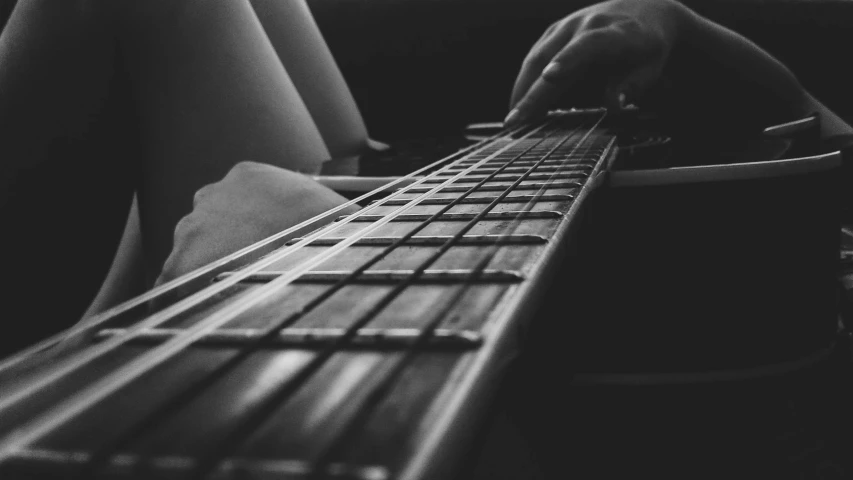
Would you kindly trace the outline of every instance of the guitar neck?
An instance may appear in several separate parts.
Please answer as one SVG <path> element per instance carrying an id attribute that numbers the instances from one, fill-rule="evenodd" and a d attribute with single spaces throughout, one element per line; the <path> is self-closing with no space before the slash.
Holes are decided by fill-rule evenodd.
<path id="1" fill-rule="evenodd" d="M 403 188 L 322 229 L 292 240 L 244 268 L 228 270 L 234 263 L 225 262 L 194 279 L 216 276 L 217 281 L 191 294 L 181 293 L 172 304 L 155 301 L 173 293 L 169 288 L 118 308 L 98 320 L 91 346 L 27 380 L 7 380 L 0 406 L 0 471 L 4 479 L 103 474 L 196 477 L 249 471 L 261 478 L 289 478 L 321 473 L 333 478 L 435 478 L 447 472 L 496 387 L 503 367 L 518 349 L 516 331 L 525 324 L 565 250 L 578 211 L 615 154 L 614 138 L 600 128 L 603 111 L 555 114 L 540 125 L 501 134 L 427 171 Z"/>

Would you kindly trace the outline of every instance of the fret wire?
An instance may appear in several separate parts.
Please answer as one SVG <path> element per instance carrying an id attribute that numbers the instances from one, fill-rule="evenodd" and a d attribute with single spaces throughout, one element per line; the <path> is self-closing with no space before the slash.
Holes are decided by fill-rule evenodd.
<path id="1" fill-rule="evenodd" d="M 209 452 L 197 462 L 197 469 L 191 478 L 202 478 L 215 469 L 228 453 L 232 451 L 246 440 L 268 416 L 270 411 L 275 409 L 294 393 L 337 351 L 339 346 L 346 343 L 363 327 L 394 300 L 400 293 L 411 285 L 423 271 L 428 268 L 456 243 L 457 239 L 471 229 L 480 220 L 476 218 L 470 222 L 426 260 L 406 279 L 399 283 L 369 310 L 363 314 L 347 328 L 346 332 L 326 350 L 313 358 L 292 377 L 277 387 L 276 391 L 264 400 L 250 419 L 237 426 L 236 431 L 222 442 L 220 447 Z M 501 201 L 499 197 L 477 216 L 482 218 Z M 553 149 L 555 150 L 572 135 L 569 135 Z M 512 190 L 506 190 L 505 196 Z"/>
<path id="2" fill-rule="evenodd" d="M 314 223 L 330 217 L 350 206 L 369 198 L 379 192 L 387 190 L 401 183 L 448 162 L 457 162 L 468 158 L 491 146 L 493 141 L 508 134 L 506 132 L 500 132 L 430 164 L 383 186 L 271 236 L 266 238 L 195 270 L 154 288 L 145 293 L 102 312 L 79 324 L 39 342 L 0 361 L 0 374 L 20 364 L 35 355 L 57 345 L 62 341 L 81 335 L 121 315 L 161 297 L 219 268 L 223 268 L 250 254 L 268 246 L 282 238 Z M 525 127 L 519 127 L 510 131 L 510 135 L 519 134 Z M 461 158 L 453 159 L 462 154 Z"/>
<path id="3" fill-rule="evenodd" d="M 392 214 L 356 235 L 352 239 L 330 248 L 320 255 L 300 264 L 292 271 L 242 297 L 187 330 L 182 337 L 174 338 L 118 369 L 44 414 L 0 441 L 0 461 L 4 460 L 23 447 L 62 425 L 91 406 L 143 374 L 172 357 L 205 333 L 226 323 L 287 285 L 300 275 L 321 263 L 367 234 L 392 220 L 395 216 L 415 207 L 420 200 L 428 197 L 443 186 L 443 184 L 415 199 L 408 205 L 398 209 Z M 110 340 L 102 344 L 100 350 L 96 347 L 81 353 L 80 357 L 87 359 L 82 365 L 133 338 L 139 331 L 156 326 L 173 318 L 160 311 L 147 320 L 138 324 L 114 341 Z M 13 404 L 58 379 L 63 374 L 74 370 L 73 366 L 46 382 L 43 376 L 39 386 L 28 389 L 25 396 L 20 391 L 5 400 L 6 407 Z M 243 270 L 239 274 L 218 283 L 232 285 L 245 277 L 266 266 L 267 262 L 262 261 Z M 513 147 L 545 127 L 546 123 L 527 132 L 520 138 L 498 149 L 496 154 Z M 447 182 L 452 182 L 455 178 L 463 176 L 465 172 L 461 172 Z M 313 235 L 305 238 L 307 243 L 314 239 Z M 91 355 L 93 349 L 98 355 Z M 201 293 L 213 290 L 209 288 Z M 188 302 L 179 302 L 180 306 Z M 195 295 L 185 300 L 194 299 Z"/>
<path id="4" fill-rule="evenodd" d="M 469 290 L 471 284 L 485 267 L 489 260 L 484 258 L 475 266 L 466 283 L 454 286 L 454 291 L 452 297 L 448 299 L 443 308 L 425 325 L 412 344 L 404 349 L 402 357 L 370 392 L 362 402 L 356 412 L 337 432 L 328 445 L 324 447 L 317 459 L 312 463 L 311 472 L 321 476 L 333 461 L 333 457 L 347 444 L 350 439 L 369 419 L 373 410 L 387 394 L 422 348 L 427 345 L 435 330 L 445 321 L 447 316 L 458 304 Z"/>
<path id="5" fill-rule="evenodd" d="M 538 210 L 523 213 L 527 219 L 542 219 L 559 218 L 563 215 L 558 211 L 554 210 Z M 446 213 L 440 218 L 436 220 L 440 222 L 449 222 L 466 221 L 474 217 L 475 213 Z M 430 214 L 405 214 L 395 218 L 394 222 L 407 222 L 411 223 L 423 221 L 429 218 Z M 483 220 L 495 220 L 514 219 L 514 214 L 518 211 L 503 211 L 501 212 L 492 212 Z M 359 218 L 359 222 L 368 222 L 377 221 L 383 217 L 380 215 L 367 215 Z"/>
<path id="6" fill-rule="evenodd" d="M 555 182 L 546 184 L 529 184 L 525 185 L 523 184 L 516 187 L 516 191 L 527 190 L 538 190 L 544 185 L 546 189 L 572 189 L 582 186 L 578 181 L 556 181 Z M 440 193 L 456 193 L 464 191 L 465 187 L 461 185 L 444 187 Z M 506 186 L 498 185 L 485 185 L 479 188 L 479 192 L 500 191 Z M 426 187 L 419 187 L 408 191 L 408 194 L 423 192 Z"/>
<path id="7" fill-rule="evenodd" d="M 259 338 L 242 349 L 233 357 L 201 379 L 186 387 L 180 392 L 172 397 L 163 405 L 140 421 L 120 438 L 109 442 L 106 450 L 93 455 L 89 463 L 84 467 L 83 476 L 95 469 L 97 464 L 104 463 L 120 446 L 144 433 L 147 429 L 155 427 L 156 423 L 153 418 L 166 416 L 182 407 L 211 385 L 277 334 L 278 331 L 291 325 L 318 306 L 369 268 L 433 221 L 455 205 L 451 204 L 446 206 L 395 243 L 387 247 L 383 251 L 302 307 L 298 313 L 293 314 L 271 327 Z M 348 341 L 349 333 L 347 333 L 328 347 L 330 354 L 343 342 Z M 460 199 L 476 190 L 477 186 L 472 186 Z M 297 382 L 293 388 L 297 388 L 302 382 Z M 310 368 L 311 363 L 303 368 Z M 525 151 L 534 147 L 530 146 Z M 535 144 L 541 143 L 543 139 Z"/>
<path id="8" fill-rule="evenodd" d="M 375 408 L 388 393 L 413 359 L 420 353 L 420 348 L 427 345 L 433 333 L 441 324 L 449 313 L 467 292 L 470 286 L 494 258 L 502 245 L 497 243 L 486 251 L 468 276 L 467 282 L 456 289 L 453 296 L 441 311 L 423 328 L 414 343 L 406 349 L 404 355 L 371 391 L 361 403 L 355 414 L 348 420 L 342 428 L 338 428 L 335 436 L 313 463 L 312 470 L 315 474 L 321 475 L 332 462 L 334 457 L 346 446 L 348 442 L 370 418 Z M 521 225 L 520 212 L 505 232 L 502 232 L 502 238 L 508 238 Z M 576 151 L 581 144 L 600 123 L 604 119 L 603 115 L 593 126 L 580 142 L 575 147 Z M 530 210 L 535 204 L 535 200 L 526 203 L 523 209 Z M 547 188 L 541 188 L 537 193 L 542 194 Z"/>

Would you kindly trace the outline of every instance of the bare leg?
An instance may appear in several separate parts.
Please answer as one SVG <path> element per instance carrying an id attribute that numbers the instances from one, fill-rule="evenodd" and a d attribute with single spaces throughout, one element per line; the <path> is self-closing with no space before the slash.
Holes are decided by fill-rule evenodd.
<path id="1" fill-rule="evenodd" d="M 3 154 L 0 164 L 0 218 L 4 224 L 0 242 L 7 285 L 14 285 L 3 294 L 2 327 L 6 333 L 0 336 L 0 356 L 74 322 L 94 295 L 112 259 L 129 208 L 134 186 L 135 144 L 125 112 L 127 98 L 122 96 L 123 74 L 114 68 L 117 53 L 110 10 L 88 1 L 19 0 L 0 38 L 0 148 Z"/>
<path id="2" fill-rule="evenodd" d="M 305 0 L 251 0 L 252 5 L 280 59 L 303 98 L 333 158 L 350 156 L 362 152 L 367 143 L 368 133 L 358 108 L 344 79 L 316 24 Z"/>
<path id="3" fill-rule="evenodd" d="M 252 4 L 278 57 L 308 110 L 333 158 L 352 156 L 361 152 L 367 143 L 367 132 L 359 111 L 317 27 L 305 2 L 300 0 L 272 1 L 252 0 Z M 133 278 L 124 278 L 135 269 L 128 261 L 138 257 L 131 251 L 137 244 L 131 232 L 126 229 L 120 250 L 104 286 L 95 302 L 86 313 L 90 315 L 140 292 L 131 287 L 138 285 Z M 188 252 L 184 249 L 172 250 L 172 255 L 186 256 L 186 258 L 172 258 L 172 264 L 187 265 L 200 258 L 218 258 L 210 256 L 221 252 L 213 248 L 207 252 Z M 289 212 L 279 212 L 275 215 L 282 229 L 291 224 L 281 224 L 280 219 L 288 216 L 301 219 L 309 211 L 315 211 L 316 207 L 301 205 L 281 205 Z M 169 18 L 187 13 L 169 12 L 158 6 L 154 15 L 165 15 Z M 306 192 L 302 185 L 288 187 L 285 181 L 280 187 Z M 305 113 L 297 107 L 295 121 L 309 122 L 299 116 Z M 240 88 L 232 88 L 232 94 L 244 95 Z M 249 229 L 243 229 L 240 233 L 256 240 L 260 239 L 247 234 Z M 222 21 L 233 21 L 239 18 L 232 15 Z M 285 159 L 290 166 L 297 159 Z M 220 248 L 230 246 L 226 243 L 215 245 Z M 136 18 L 132 21 L 136 25 L 143 20 Z M 135 225 L 131 218 L 127 226 Z M 251 223 L 251 219 L 246 219 L 246 227 Z M 289 198 L 301 198 L 296 194 Z M 229 245 L 235 248 L 241 245 Z M 292 95 L 288 90 L 285 95 Z"/>
<path id="4" fill-rule="evenodd" d="M 139 195 L 143 240 L 150 281 L 155 278 L 171 249 L 174 228 L 179 219 L 191 211 L 194 192 L 203 186 L 222 179 L 232 166 L 241 160 L 252 160 L 300 171 L 316 171 L 329 154 L 303 102 L 278 58 L 248 0 L 131 0 L 125 4 L 122 44 L 134 82 L 146 148 L 143 166 L 143 180 Z"/>
<path id="5" fill-rule="evenodd" d="M 116 254 L 98 293 L 83 315 L 83 319 L 90 317 L 133 297 L 144 293 L 146 289 L 144 266 L 144 257 L 141 242 L 141 231 L 137 199 L 134 198 Z"/>

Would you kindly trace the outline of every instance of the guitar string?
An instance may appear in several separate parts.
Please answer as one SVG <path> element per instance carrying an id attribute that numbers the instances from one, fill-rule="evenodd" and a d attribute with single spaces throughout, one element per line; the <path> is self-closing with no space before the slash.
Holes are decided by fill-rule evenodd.
<path id="1" fill-rule="evenodd" d="M 457 418 L 445 414 L 421 418 L 421 425 L 429 421 L 430 428 L 417 439 L 419 450 L 411 455 L 400 471 L 396 472 L 397 478 L 411 478 L 415 472 L 424 472 L 435 460 L 436 451 L 440 451 Z M 602 173 L 608 169 L 614 156 L 616 141 L 615 136 L 609 135 L 610 139 L 605 143 L 603 151 L 599 155 L 600 161 L 596 162 L 587 176 L 587 180 L 572 200 L 567 211 L 561 215 L 564 220 L 575 218 L 586 198 L 600 186 L 605 177 Z M 452 393 L 444 389 L 437 394 L 441 396 L 432 402 L 442 401 L 444 412 L 461 412 L 466 401 L 461 392 L 471 391 L 478 380 L 478 376 L 468 375 L 457 378 Z M 470 372 L 481 372 L 485 370 L 496 353 L 496 340 L 482 346 L 478 354 L 471 359 L 468 368 Z M 502 312 L 481 330 L 482 335 L 497 335 L 501 332 L 507 336 L 512 316 L 507 312 Z"/>
<path id="2" fill-rule="evenodd" d="M 17 391 L 8 393 L 0 399 L 0 413 L 18 403 L 22 402 L 42 389 L 50 386 L 67 375 L 120 346 L 137 335 L 141 331 L 158 326 L 212 298 L 217 294 L 232 286 L 244 278 L 287 256 L 317 238 L 328 233 L 325 229 L 321 229 L 291 247 L 248 266 L 232 278 L 230 277 L 207 288 L 169 307 L 126 329 L 123 335 L 108 340 L 92 348 L 84 350 L 56 365 L 48 372 L 24 385 Z M 412 207 L 415 203 L 428 197 L 441 185 L 388 215 L 394 218 L 394 212 L 398 214 Z M 441 173 L 449 167 L 449 165 L 401 190 L 405 191 Z M 355 218 L 348 218 L 329 226 L 329 232 L 350 222 Z M 387 199 L 383 199 L 378 202 L 365 208 L 361 212 L 369 211 L 382 205 Z M 535 132 L 531 131 L 523 136 L 523 139 Z M 370 229 L 358 233 L 366 235 Z M 2 459 L 2 448 L 0 448 L 0 459 Z M 300 264 L 293 268 L 300 268 Z M 494 154 L 500 154 L 500 150 Z"/>
<path id="3" fill-rule="evenodd" d="M 377 314 L 383 310 L 419 277 L 422 273 L 448 250 L 469 230 L 506 197 L 514 188 L 514 184 L 505 190 L 462 229 L 419 266 L 412 274 L 398 284 L 369 310 L 352 323 L 341 337 L 335 340 L 331 346 L 316 356 L 304 367 L 281 384 L 260 403 L 248 419 L 239 423 L 232 434 L 222 441 L 218 448 L 213 448 L 199 459 L 191 476 L 195 479 L 203 478 L 218 466 L 228 453 L 232 451 L 244 442 L 276 408 L 280 406 L 311 378 L 328 359 L 355 336 L 359 330 L 369 323 Z M 541 160 L 530 169 L 516 181 L 517 185 L 545 160 Z M 567 140 L 566 138 L 551 150 L 548 156 Z"/>
<path id="4" fill-rule="evenodd" d="M 155 426 L 154 418 L 166 416 L 182 407 L 232 369 L 239 365 L 245 358 L 269 341 L 282 329 L 292 325 L 353 280 L 427 226 L 431 221 L 439 217 L 458 204 L 461 200 L 496 176 L 513 161 L 510 161 L 505 167 L 489 175 L 454 201 L 440 209 L 428 219 L 386 248 L 377 255 L 305 305 L 297 312 L 268 328 L 266 332 L 219 367 L 197 381 L 191 384 L 175 395 L 160 408 L 140 420 L 135 428 L 131 428 L 119 439 L 108 442 L 109 448 L 93 456 L 91 463 L 98 463 L 103 461 L 128 441 L 140 436 L 149 428 Z M 515 157 L 520 158 L 536 146 L 531 145 Z M 87 472 L 94 467 L 87 467 Z"/>
<path id="5" fill-rule="evenodd" d="M 145 329 L 154 328 L 213 297 L 238 282 L 243 278 L 295 252 L 300 248 L 314 239 L 327 233 L 321 229 L 300 242 L 255 263 L 247 266 L 236 274 L 236 278 L 230 278 L 215 284 L 153 315 L 125 331 L 123 336 L 109 339 L 98 346 L 80 352 L 76 355 L 62 360 L 41 376 L 14 393 L 7 393 L 5 397 L 0 398 L 0 412 L 24 400 L 38 391 L 52 384 L 74 370 L 82 367 L 104 354 L 119 346 Z M 330 232 L 352 221 L 358 216 L 381 206 L 388 198 L 366 207 L 353 218 L 348 218 L 327 227 Z M 447 170 L 451 165 L 446 166 L 400 190 L 404 192 Z M 81 335 L 103 322 L 94 322 L 90 321 L 80 328 L 77 333 Z M 484 145 L 478 151 L 467 154 L 462 159 L 466 159 L 490 149 L 490 145 Z M 7 362 L 6 366 L 10 367 L 20 362 Z M 388 187 L 385 186 L 368 195 L 382 191 Z M 60 333 L 60 341 L 69 337 Z M 519 128 L 512 132 L 517 133 L 524 130 Z M 27 359 L 21 356 L 20 361 Z M 443 160 L 432 164 L 440 164 Z"/>
<path id="6" fill-rule="evenodd" d="M 499 154 L 526 139 L 546 126 L 542 125 L 533 129 L 486 157 L 414 199 L 385 218 L 321 254 L 302 263 L 286 274 L 248 294 L 238 297 L 230 304 L 167 342 L 112 372 L 21 427 L 14 430 L 0 441 L 0 461 L 58 427 L 131 381 L 159 365 L 208 332 L 224 324 L 266 299 L 303 274 L 371 232 L 388 223 L 457 179 L 477 168 Z M 267 260 L 246 268 L 241 275 L 230 277 L 141 322 L 116 341 L 108 340 L 98 346 L 82 351 L 76 362 L 69 360 L 64 366 L 36 380 L 26 387 L 0 400 L 0 411 L 23 400 L 81 366 L 133 338 L 142 330 L 154 327 L 172 318 L 171 314 L 176 310 L 181 313 L 181 308 L 192 306 L 198 295 L 208 293 L 219 284 L 234 283 L 274 261 Z M 327 232 L 322 231 L 307 237 L 301 243 L 308 243 Z M 337 224 L 342 224 L 353 218 L 347 218 Z M 402 188 L 402 193 L 412 186 Z M 411 186 L 426 180 L 422 179 Z"/>
<path id="7" fill-rule="evenodd" d="M 222 268 L 264 248 L 285 237 L 313 224 L 330 218 L 347 208 L 376 194 L 390 189 L 399 184 L 448 162 L 463 159 L 477 154 L 488 147 L 491 143 L 505 133 L 501 132 L 478 142 L 372 191 L 366 193 L 339 206 L 304 221 L 296 225 L 246 247 L 213 262 L 152 289 L 145 293 L 102 312 L 81 323 L 39 342 L 0 361 L 0 374 L 27 360 L 33 356 L 69 339 L 82 335 L 101 325 L 178 289 L 218 269 Z M 522 131 L 523 127 L 512 130 L 516 132 Z M 454 158 L 463 154 L 464 158 Z"/>
<path id="8" fill-rule="evenodd" d="M 494 243 L 484 253 L 469 274 L 462 285 L 454 285 L 453 295 L 440 311 L 427 323 L 411 346 L 405 350 L 402 358 L 396 362 L 384 376 L 361 401 L 359 407 L 354 409 L 356 413 L 346 421 L 344 427 L 334 429 L 337 433 L 312 463 L 311 473 L 318 478 L 322 477 L 333 463 L 333 459 L 368 422 L 383 398 L 387 396 L 405 370 L 418 355 L 422 353 L 421 348 L 426 346 L 437 328 L 444 322 L 449 314 L 463 298 L 473 284 L 506 244 L 507 239 L 523 224 L 523 214 L 532 210 L 535 205 L 550 188 L 554 180 L 565 166 L 573 166 L 577 163 L 572 158 L 589 135 L 585 135 L 557 168 L 515 216 L 508 227 L 504 229 Z M 594 141 L 585 146 L 584 155 L 589 155 L 595 145 Z M 599 125 L 600 121 L 591 127 L 590 132 Z M 591 173 L 586 179 L 585 185 L 590 182 Z M 602 162 L 603 154 L 597 163 Z"/>
<path id="9" fill-rule="evenodd" d="M 466 279 L 465 283 L 456 287 L 453 297 L 447 302 L 442 310 L 426 326 L 412 345 L 404 352 L 405 356 L 397 362 L 377 385 L 363 398 L 352 417 L 345 421 L 343 428 L 333 428 L 338 433 L 324 448 L 313 463 L 311 471 L 318 476 L 324 475 L 332 464 L 332 460 L 350 442 L 360 429 L 365 426 L 382 400 L 387 397 L 399 378 L 414 359 L 422 352 L 420 347 L 425 347 L 433 334 L 467 292 L 470 287 L 478 278 L 497 254 L 500 248 L 506 245 L 506 239 L 515 232 L 522 223 L 522 213 L 530 211 L 544 193 L 553 185 L 552 180 L 561 169 L 557 169 L 515 217 L 509 226 L 481 258 Z M 568 157 L 560 167 L 573 164 Z M 585 153 L 589 153 L 593 145 L 588 145 Z M 572 202 L 579 201 L 573 198 Z"/>

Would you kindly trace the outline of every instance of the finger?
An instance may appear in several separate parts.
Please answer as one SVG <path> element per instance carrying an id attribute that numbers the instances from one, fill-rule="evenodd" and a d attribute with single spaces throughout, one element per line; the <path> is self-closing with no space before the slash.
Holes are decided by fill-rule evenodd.
<path id="1" fill-rule="evenodd" d="M 634 23 L 627 19 L 615 17 L 609 14 L 594 13 L 582 15 L 575 15 L 567 17 L 548 28 L 545 33 L 533 47 L 523 63 L 522 68 L 515 82 L 510 102 L 510 109 L 514 108 L 524 95 L 535 82 L 544 69 L 553 62 L 555 58 L 574 37 L 580 36 L 579 31 L 588 33 L 603 30 L 620 30 L 630 23 Z"/>
<path id="2" fill-rule="evenodd" d="M 198 208 L 201 202 L 203 202 L 205 197 L 209 196 L 211 192 L 214 188 L 214 184 L 209 184 L 204 186 L 197 190 L 193 197 L 193 209 Z"/>
<path id="3" fill-rule="evenodd" d="M 573 86 L 583 75 L 588 74 L 592 63 L 617 64 L 624 58 L 629 58 L 632 54 L 633 47 L 622 39 L 617 30 L 609 28 L 585 33 L 575 38 L 556 55 L 548 66 L 534 82 L 507 117 L 505 124 L 511 126 L 543 114 L 556 100 Z"/>
<path id="4" fill-rule="evenodd" d="M 515 82 L 510 101 L 510 109 L 514 107 L 540 75 L 545 67 L 550 63 L 555 55 L 571 40 L 575 33 L 574 23 L 565 19 L 549 27 L 543 35 L 531 49 L 524 61 Z"/>
<path id="5" fill-rule="evenodd" d="M 658 81 L 661 74 L 661 68 L 656 65 L 642 65 L 638 68 L 632 69 L 628 74 L 623 77 L 619 77 L 611 81 L 606 91 L 605 98 L 605 105 L 609 108 L 621 108 L 629 103 L 642 101 L 646 94 Z"/>
<path id="6" fill-rule="evenodd" d="M 538 48 L 542 43 L 551 37 L 556 30 L 558 28 L 562 25 L 562 21 L 557 21 L 548 26 L 540 37 L 531 48 L 531 50 Z"/>

